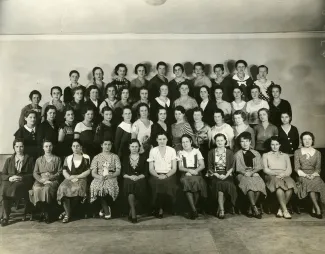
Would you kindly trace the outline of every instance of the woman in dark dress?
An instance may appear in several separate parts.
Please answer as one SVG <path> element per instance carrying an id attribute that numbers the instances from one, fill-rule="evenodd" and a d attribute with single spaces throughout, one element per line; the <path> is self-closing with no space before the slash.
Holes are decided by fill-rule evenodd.
<path id="1" fill-rule="evenodd" d="M 213 118 L 214 112 L 217 107 L 215 102 L 213 101 L 209 95 L 210 91 L 210 89 L 208 86 L 204 85 L 201 88 L 200 86 L 199 94 L 200 92 L 201 103 L 200 101 L 199 106 L 203 111 L 203 119 L 202 117 L 203 122 L 207 123 L 210 127 L 215 125 L 214 119 Z"/>
<path id="2" fill-rule="evenodd" d="M 57 122 L 56 124 L 56 120 L 57 108 L 53 105 L 48 105 L 45 110 L 44 113 L 45 120 L 40 124 L 39 129 L 38 138 L 39 136 L 39 146 L 41 151 L 42 149 L 42 144 L 43 140 L 47 140 L 51 141 L 54 148 L 53 153 L 57 155 L 57 147 L 56 147 L 58 143 L 58 132 L 59 130 Z"/>
<path id="3" fill-rule="evenodd" d="M 246 61 L 242 60 L 238 60 L 235 64 L 235 67 L 237 72 L 232 78 L 233 87 L 241 87 L 243 92 L 243 99 L 244 101 L 248 101 L 251 100 L 251 96 L 250 91 L 253 84 L 254 83 L 251 77 L 245 72 L 248 65 Z"/>
<path id="4" fill-rule="evenodd" d="M 115 79 L 109 84 L 111 84 L 115 86 L 117 91 L 117 98 L 120 99 L 121 97 L 121 93 L 124 88 L 130 89 L 130 81 L 126 79 L 127 72 L 128 70 L 126 65 L 122 63 L 121 63 L 117 65 L 114 70 L 114 74 L 116 75 Z"/>
<path id="5" fill-rule="evenodd" d="M 147 70 L 145 65 L 140 63 L 135 66 L 135 70 L 134 71 L 137 76 L 137 78 L 131 81 L 130 88 L 130 99 L 132 103 L 134 103 L 140 100 L 140 90 L 143 88 L 147 88 L 149 82 L 145 77 L 147 74 Z"/>
<path id="6" fill-rule="evenodd" d="M 159 89 L 160 96 L 153 99 L 151 103 L 150 104 L 150 110 L 152 113 L 150 116 L 150 117 L 153 122 L 157 122 L 157 114 L 153 113 L 156 112 L 158 112 L 158 109 L 163 108 L 165 108 L 167 113 L 167 116 L 166 123 L 170 125 L 171 124 L 175 121 L 174 120 L 172 106 L 170 99 L 166 96 L 168 96 L 168 85 L 166 84 L 162 84 Z M 151 96 L 150 94 L 150 90 L 149 92 L 149 96 Z"/>
<path id="7" fill-rule="evenodd" d="M 157 136 L 158 133 L 162 133 L 162 131 L 166 135 L 168 140 L 167 142 L 167 146 L 172 146 L 172 139 L 170 125 L 168 125 L 166 124 L 167 114 L 167 110 L 164 108 L 159 108 L 157 114 L 158 121 L 154 123 L 153 124 L 151 127 L 151 131 L 150 142 L 152 147 L 154 147 L 158 146 L 158 144 L 156 140 Z"/>
<path id="8" fill-rule="evenodd" d="M 62 166 L 60 158 L 52 154 L 53 146 L 50 141 L 44 140 L 43 145 L 44 155 L 40 157 L 36 160 L 33 176 L 36 180 L 33 186 L 32 190 L 29 191 L 29 198 L 31 202 L 35 206 L 39 207 L 42 212 L 41 216 L 41 220 L 45 219 L 44 220 L 47 224 L 51 222 L 52 216 L 52 209 L 56 203 L 56 196 L 59 185 L 59 182 L 62 171 Z"/>
<path id="9" fill-rule="evenodd" d="M 72 90 L 72 94 L 73 98 L 72 101 L 67 104 L 66 107 L 71 107 L 74 111 L 74 119 L 76 123 L 83 121 L 83 115 L 82 111 L 84 107 L 85 103 L 84 100 L 85 92 L 85 88 L 84 88 L 80 86 L 78 87 L 77 87 Z"/>
<path id="10" fill-rule="evenodd" d="M 2 198 L 3 214 L 3 218 L 1 224 L 2 226 L 6 226 L 9 222 L 9 218 L 11 210 L 11 200 L 19 200 L 24 198 L 25 204 L 25 208 L 23 218 L 25 221 L 27 212 L 29 211 L 31 206 L 28 196 L 28 192 L 32 187 L 34 180 L 32 175 L 33 175 L 34 162 L 33 158 L 24 153 L 24 144 L 22 139 L 15 139 L 13 143 L 14 153 L 11 157 L 7 159 L 3 168 L 1 176 L 2 178 L 2 185 L 0 190 L 0 194 Z"/>
<path id="11" fill-rule="evenodd" d="M 72 70 L 71 72 L 70 70 L 69 76 L 71 83 L 71 84 L 64 89 L 63 94 L 63 101 L 65 104 L 66 105 L 73 101 L 73 90 L 77 88 L 78 87 L 82 88 L 84 93 L 86 88 L 78 82 L 78 81 L 80 77 L 80 73 L 76 70 Z"/>
<path id="12" fill-rule="evenodd" d="M 178 156 L 178 164 L 179 170 L 183 173 L 180 180 L 183 186 L 183 190 L 186 194 L 187 199 L 191 208 L 189 219 L 195 220 L 198 216 L 198 215 L 196 206 L 198 202 L 200 197 L 205 198 L 207 197 L 207 189 L 206 184 L 202 176 L 201 172 L 205 167 L 204 159 L 199 149 L 192 147 L 193 141 L 191 136 L 187 134 L 183 134 L 181 138 L 182 146 L 183 150 L 179 151 Z"/>
<path id="13" fill-rule="evenodd" d="M 225 196 L 230 197 L 231 202 L 234 207 L 236 202 L 237 196 L 237 191 L 234 182 L 232 174 L 233 170 L 234 158 L 233 152 L 225 147 L 227 140 L 225 135 L 221 133 L 214 135 L 216 148 L 210 150 L 208 160 L 208 170 L 207 174 L 210 187 L 212 195 L 217 199 L 218 203 L 218 210 L 215 216 L 223 220 L 225 218 L 224 205 L 225 200 Z"/>
<path id="14" fill-rule="evenodd" d="M 39 106 L 39 102 L 41 101 L 42 97 L 41 93 L 39 91 L 35 90 L 33 90 L 29 95 L 29 96 L 31 103 L 31 104 L 25 106 L 21 111 L 20 117 L 19 120 L 19 128 L 23 127 L 25 124 L 25 115 L 28 111 L 32 110 L 36 112 L 37 113 L 36 124 L 37 125 L 39 125 L 41 122 L 41 116 L 42 108 L 43 107 Z"/>
<path id="15" fill-rule="evenodd" d="M 97 86 L 93 85 L 92 85 L 87 88 L 87 96 L 88 100 L 85 103 L 85 107 L 92 107 L 94 112 L 93 120 L 94 126 L 96 126 L 101 122 L 102 118 L 102 117 L 99 110 L 100 110 L 101 101 L 99 98 L 99 90 Z"/>
<path id="16" fill-rule="evenodd" d="M 41 141 L 39 137 L 39 129 L 36 125 L 37 118 L 37 114 L 35 111 L 31 110 L 25 113 L 24 121 L 25 119 L 26 123 L 24 126 L 19 128 L 14 135 L 16 139 L 23 139 L 24 141 L 24 154 L 28 155 L 34 159 L 34 161 L 37 159 L 40 154 L 40 146 L 39 142 L 41 142 Z"/>
<path id="17" fill-rule="evenodd" d="M 280 98 L 281 92 L 282 91 L 281 86 L 277 85 L 272 85 L 271 87 L 272 95 L 272 99 L 269 104 L 270 108 L 270 122 L 276 126 L 279 127 L 281 126 L 281 113 L 284 112 L 288 112 L 292 119 L 292 111 L 290 103 L 286 100 Z"/>
<path id="18" fill-rule="evenodd" d="M 103 116 L 104 119 L 103 120 L 99 125 L 96 130 L 94 141 L 98 147 L 101 143 L 102 145 L 103 140 L 114 140 L 115 136 L 116 128 L 112 123 L 113 115 L 113 111 L 112 109 L 108 107 L 104 107 L 101 112 Z"/>
<path id="19" fill-rule="evenodd" d="M 161 61 L 157 63 L 156 67 L 157 71 L 157 75 L 154 76 L 149 82 L 148 86 L 149 94 L 149 98 L 150 102 L 154 101 L 155 99 L 155 98 L 159 97 L 160 91 L 160 86 L 164 84 L 168 86 L 168 79 L 165 77 L 167 69 L 167 65 L 165 62 Z"/>
<path id="20" fill-rule="evenodd" d="M 129 159 L 123 160 L 122 165 L 122 175 L 124 179 L 123 185 L 124 187 L 124 194 L 127 198 L 130 209 L 128 219 L 133 223 L 137 223 L 137 218 L 136 205 L 139 200 L 143 205 L 147 198 L 147 182 L 146 178 L 148 175 L 148 164 L 146 161 L 146 156 L 139 154 L 140 146 L 140 142 L 136 139 L 132 139 L 129 144 L 129 148 L 130 152 Z"/>
<path id="21" fill-rule="evenodd" d="M 64 160 L 65 157 L 71 154 L 72 154 L 71 145 L 72 147 L 72 141 L 74 138 L 75 120 L 74 122 L 75 117 L 73 109 L 71 107 L 67 107 L 66 106 L 64 115 L 65 121 L 59 128 L 58 145 L 58 155 L 62 157 L 61 159 Z"/>
<path id="22" fill-rule="evenodd" d="M 81 122 L 77 123 L 77 124 L 74 130 L 74 139 L 80 139 L 80 140 L 82 144 L 83 152 L 90 156 L 91 160 L 98 152 L 98 149 L 94 143 L 94 139 L 95 131 L 93 121 L 94 111 L 92 107 L 85 107 L 83 111 L 84 115 L 84 120 Z"/>
<path id="23" fill-rule="evenodd" d="M 118 126 L 116 130 L 115 139 L 115 143 L 114 141 L 115 147 L 115 151 L 121 160 L 125 156 L 125 152 L 131 139 L 131 132 L 132 126 L 131 122 L 132 116 L 132 112 L 130 107 L 124 107 L 123 109 L 122 116 L 123 120 Z"/>
<path id="24" fill-rule="evenodd" d="M 75 139 L 72 143 L 73 154 L 67 157 L 64 162 L 63 169 L 63 175 L 65 179 L 60 185 L 58 189 L 57 196 L 57 200 L 59 204 L 63 203 L 62 204 L 65 211 L 64 216 L 62 222 L 67 224 L 70 220 L 72 210 L 77 203 L 80 202 L 84 203 L 86 199 L 87 195 L 87 178 L 90 173 L 90 160 L 89 155 L 83 154 L 81 145 L 80 140 Z"/>

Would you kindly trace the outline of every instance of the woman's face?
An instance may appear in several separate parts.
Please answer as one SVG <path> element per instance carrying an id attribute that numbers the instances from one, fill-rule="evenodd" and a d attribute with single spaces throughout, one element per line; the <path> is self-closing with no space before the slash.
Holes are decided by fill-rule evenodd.
<path id="1" fill-rule="evenodd" d="M 214 68 L 216 69 L 214 70 L 217 77 L 221 77 L 223 75 L 223 71 L 220 67 L 216 67 L 218 68 Z"/>
<path id="2" fill-rule="evenodd" d="M 144 101 L 147 101 L 148 99 L 148 90 L 144 89 L 140 90 L 140 99 Z"/>
<path id="3" fill-rule="evenodd" d="M 108 88 L 107 89 L 107 94 L 108 98 L 112 99 L 115 98 L 116 94 L 115 88 L 114 87 L 110 87 Z"/>
<path id="4" fill-rule="evenodd" d="M 168 86 L 164 85 L 163 84 L 160 88 L 160 95 L 164 97 L 167 97 L 168 93 Z"/>
<path id="5" fill-rule="evenodd" d="M 204 100 L 208 98 L 209 94 L 206 88 L 204 87 L 200 89 L 200 96 L 202 100 Z"/>
<path id="6" fill-rule="evenodd" d="M 124 78 L 126 75 L 126 68 L 124 67 L 119 67 L 119 69 L 117 71 L 118 76 L 122 78 Z"/>
<path id="7" fill-rule="evenodd" d="M 251 95 L 253 99 L 258 99 L 259 94 L 259 90 L 256 88 L 251 90 Z"/>
<path id="8" fill-rule="evenodd" d="M 233 95 L 236 100 L 237 98 L 237 100 L 242 98 L 242 94 L 243 94 L 240 89 L 236 88 L 233 90 Z"/>
<path id="9" fill-rule="evenodd" d="M 112 142 L 110 141 L 104 141 L 102 145 L 101 144 L 102 150 L 102 152 L 110 152 L 112 147 Z"/>
<path id="10" fill-rule="evenodd" d="M 202 67 L 200 66 L 195 66 L 195 67 L 194 71 L 197 76 L 199 76 L 203 75 L 204 72 Z"/>
<path id="11" fill-rule="evenodd" d="M 102 81 L 103 79 L 103 74 L 101 70 L 99 69 L 97 69 L 94 73 L 94 78 L 98 81 Z"/>
<path id="12" fill-rule="evenodd" d="M 308 148 L 312 146 L 313 140 L 311 136 L 309 135 L 304 135 L 302 138 L 302 142 L 304 147 Z"/>
<path id="13" fill-rule="evenodd" d="M 35 126 L 36 122 L 36 115 L 37 114 L 31 113 L 26 117 L 25 118 L 26 121 L 28 126 Z"/>
<path id="14" fill-rule="evenodd" d="M 216 146 L 219 148 L 224 148 L 226 143 L 226 139 L 222 136 L 218 136 L 215 141 L 216 141 Z"/>
<path id="15" fill-rule="evenodd" d="M 221 89 L 216 89 L 215 92 L 215 96 L 216 100 L 222 100 L 223 93 Z"/>
<path id="16" fill-rule="evenodd" d="M 259 118 L 261 122 L 269 121 L 268 120 L 268 114 L 263 110 L 259 112 Z"/>
<path id="17" fill-rule="evenodd" d="M 164 135 L 158 135 L 157 139 L 156 140 L 158 144 L 158 146 L 166 146 L 167 142 L 167 137 Z"/>
<path id="18" fill-rule="evenodd" d="M 260 79 L 266 79 L 267 75 L 267 69 L 265 67 L 261 67 L 260 69 L 259 67 L 259 75 Z"/>
<path id="19" fill-rule="evenodd" d="M 76 90 L 73 96 L 74 97 L 76 101 L 82 101 L 83 99 L 83 91 L 81 90 Z"/>
<path id="20" fill-rule="evenodd" d="M 246 68 L 244 64 L 243 63 L 239 63 L 236 68 L 238 73 L 244 74 L 242 73 L 244 73 Z"/>
<path id="21" fill-rule="evenodd" d="M 145 106 L 141 106 L 139 109 L 139 114 L 141 118 L 146 118 L 147 120 L 148 116 L 148 108 Z"/>
<path id="22" fill-rule="evenodd" d="M 184 120 L 184 114 L 180 111 L 176 110 L 174 114 L 175 116 L 176 121 L 180 121 Z"/>
<path id="23" fill-rule="evenodd" d="M 54 120 L 56 116 L 56 110 L 52 109 L 49 109 L 47 113 L 47 120 L 50 121 L 54 121 Z"/>
<path id="24" fill-rule="evenodd" d="M 288 114 L 284 113 L 282 115 L 281 113 L 281 118 L 282 124 L 290 124 L 290 116 Z"/>
<path id="25" fill-rule="evenodd" d="M 174 69 L 174 73 L 177 78 L 178 78 L 182 77 L 183 73 L 182 68 L 180 66 L 176 66 Z"/>
<path id="26" fill-rule="evenodd" d="M 51 154 L 53 149 L 53 146 L 51 142 L 44 142 L 43 147 L 44 153 L 47 154 Z"/>
<path id="27" fill-rule="evenodd" d="M 127 108 L 123 110 L 123 114 L 122 116 L 124 120 L 124 121 L 128 122 L 131 121 L 132 115 L 132 113 L 130 109 Z"/>
<path id="28" fill-rule="evenodd" d="M 270 145 L 273 152 L 278 152 L 280 147 L 280 143 L 278 141 L 272 140 Z"/>
<path id="29" fill-rule="evenodd" d="M 277 88 L 272 88 L 272 94 L 273 98 L 279 98 L 280 96 L 280 90 Z"/>
<path id="30" fill-rule="evenodd" d="M 41 99 L 39 95 L 40 94 L 34 94 L 33 93 L 31 101 L 33 103 L 31 104 L 38 105 Z"/>
<path id="31" fill-rule="evenodd" d="M 76 73 L 72 73 L 70 77 L 71 84 L 72 83 L 77 83 L 79 79 L 79 75 Z"/>
<path id="32" fill-rule="evenodd" d="M 24 153 L 24 146 L 23 142 L 16 142 L 15 146 L 14 144 L 14 149 L 15 153 L 20 155 Z"/>
<path id="33" fill-rule="evenodd" d="M 67 112 L 66 110 L 65 116 L 65 120 L 69 122 L 73 122 L 74 120 L 74 114 L 73 110 L 68 110 Z"/>
<path id="34" fill-rule="evenodd" d="M 52 95 L 51 93 L 53 100 L 55 100 L 56 101 L 60 99 L 61 95 L 61 92 L 57 89 L 53 89 L 52 91 Z"/>
<path id="35" fill-rule="evenodd" d="M 183 137 L 182 140 L 182 146 L 184 150 L 188 150 L 192 147 L 192 143 L 190 139 L 187 137 Z"/>
<path id="36" fill-rule="evenodd" d="M 193 114 L 193 118 L 194 122 L 201 122 L 203 117 L 201 112 L 199 111 L 195 111 Z"/>
<path id="37" fill-rule="evenodd" d="M 111 121 L 113 116 L 112 111 L 108 110 L 106 111 L 104 111 L 103 116 L 105 121 Z"/>
<path id="38" fill-rule="evenodd" d="M 166 67 L 163 65 L 159 65 L 157 71 L 159 75 L 164 76 L 166 73 Z"/>
<path id="39" fill-rule="evenodd" d="M 129 147 L 130 153 L 135 154 L 139 153 L 139 148 L 140 150 L 139 144 L 136 142 L 134 142 L 130 144 Z"/>
<path id="40" fill-rule="evenodd" d="M 214 120 L 216 124 L 222 124 L 223 123 L 223 119 L 221 113 L 214 113 Z"/>
<path id="41" fill-rule="evenodd" d="M 165 109 L 160 109 L 158 115 L 158 120 L 164 122 L 165 121 L 167 117 L 167 113 Z"/>
<path id="42" fill-rule="evenodd" d="M 243 124 L 244 121 L 241 114 L 237 114 L 233 116 L 234 118 L 234 119 L 236 126 L 238 126 L 242 124 Z"/>
<path id="43" fill-rule="evenodd" d="M 139 66 L 137 69 L 137 75 L 142 78 L 144 78 L 146 74 L 145 68 L 143 66 Z"/>
<path id="44" fill-rule="evenodd" d="M 94 111 L 92 110 L 88 110 L 85 114 L 84 119 L 89 122 L 91 122 L 93 119 L 94 115 Z"/>
<path id="45" fill-rule="evenodd" d="M 187 96 L 189 92 L 189 87 L 186 85 L 181 85 L 179 89 L 181 97 L 182 96 Z"/>
<path id="46" fill-rule="evenodd" d="M 92 89 L 90 92 L 89 97 L 90 95 L 91 100 L 95 100 L 94 101 L 98 99 L 99 98 L 99 94 L 98 89 Z"/>
<path id="47" fill-rule="evenodd" d="M 78 154 L 82 153 L 82 146 L 77 142 L 73 142 L 72 146 L 72 150 L 74 154 Z"/>
<path id="48" fill-rule="evenodd" d="M 241 148 L 244 150 L 249 150 L 251 144 L 251 140 L 242 138 L 241 137 L 240 142 Z"/>
<path id="49" fill-rule="evenodd" d="M 129 96 L 129 90 L 125 89 L 123 89 L 121 93 L 121 99 L 124 100 L 128 100 Z"/>

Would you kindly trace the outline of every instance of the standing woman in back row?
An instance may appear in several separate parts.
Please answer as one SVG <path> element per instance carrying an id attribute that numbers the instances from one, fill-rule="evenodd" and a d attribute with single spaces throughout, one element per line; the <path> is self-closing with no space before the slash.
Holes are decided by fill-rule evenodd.
<path id="1" fill-rule="evenodd" d="M 137 76 L 138 77 L 134 79 L 131 81 L 130 90 L 132 104 L 140 100 L 140 90 L 143 88 L 147 88 L 149 82 L 145 77 L 147 74 L 147 70 L 145 65 L 140 63 L 135 66 L 135 71 L 134 71 Z"/>
<path id="2" fill-rule="evenodd" d="M 29 95 L 29 96 L 31 103 L 32 104 L 27 105 L 21 110 L 21 114 L 19 120 L 19 127 L 23 127 L 25 124 L 25 113 L 31 110 L 35 111 L 37 113 L 36 116 L 36 125 L 40 124 L 41 122 L 41 114 L 42 108 L 43 107 L 39 106 L 39 102 L 41 101 L 42 97 L 41 93 L 39 91 L 35 90 L 33 90 Z"/>
<path id="3" fill-rule="evenodd" d="M 250 90 L 253 85 L 253 81 L 251 77 L 246 73 L 246 69 L 248 65 L 246 61 L 242 60 L 238 60 L 235 64 L 235 67 L 237 72 L 232 78 L 232 80 L 234 87 L 241 87 L 243 92 L 243 100 L 248 101 L 251 99 Z"/>
<path id="4" fill-rule="evenodd" d="M 103 72 L 102 68 L 98 67 L 94 67 L 92 71 L 93 81 L 88 84 L 87 87 L 87 88 L 92 85 L 96 85 L 98 87 L 99 91 L 99 98 L 100 100 L 104 100 L 105 98 L 104 94 L 105 84 L 103 81 L 104 76 L 104 72 Z"/>
<path id="5" fill-rule="evenodd" d="M 117 65 L 114 70 L 114 74 L 116 75 L 115 79 L 109 84 L 111 84 L 115 86 L 117 91 L 117 98 L 120 99 L 121 97 L 121 93 L 124 88 L 130 89 L 130 81 L 127 79 L 126 78 L 127 72 L 128 70 L 126 65 L 122 63 L 121 63 Z"/>
<path id="6" fill-rule="evenodd" d="M 83 94 L 85 94 L 85 87 L 78 82 L 80 75 L 78 71 L 77 70 L 74 70 L 70 71 L 69 75 L 71 83 L 71 84 L 64 89 L 63 94 L 63 102 L 66 104 L 71 103 L 69 102 L 73 101 L 73 89 L 78 88 L 76 87 L 81 87 L 83 90 Z"/>

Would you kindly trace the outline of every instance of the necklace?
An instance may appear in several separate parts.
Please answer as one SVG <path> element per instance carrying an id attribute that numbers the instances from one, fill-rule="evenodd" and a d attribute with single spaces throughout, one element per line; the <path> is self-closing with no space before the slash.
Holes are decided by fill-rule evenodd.
<path id="1" fill-rule="evenodd" d="M 131 154 L 130 157 L 130 164 L 133 169 L 135 169 L 138 165 L 139 159 L 139 155 L 138 155 L 134 158 L 133 159 Z"/>

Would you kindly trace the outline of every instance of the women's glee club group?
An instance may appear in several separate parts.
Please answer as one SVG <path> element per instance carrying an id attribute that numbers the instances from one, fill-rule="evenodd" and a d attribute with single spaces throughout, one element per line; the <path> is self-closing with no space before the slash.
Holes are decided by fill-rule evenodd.
<path id="1" fill-rule="evenodd" d="M 165 76 L 167 64 L 163 62 L 156 64 L 157 74 L 150 81 L 146 79 L 146 65 L 139 63 L 135 68 L 136 79 L 130 81 L 126 78 L 128 69 L 125 64 L 118 64 L 115 68 L 116 78 L 109 84 L 103 83 L 104 71 L 99 67 L 92 68 L 93 81 L 85 87 L 78 83 L 80 73 L 73 69 L 69 74 L 71 84 L 63 89 L 57 86 L 50 88 L 51 101 L 45 103 L 43 107 L 39 106 L 42 96 L 38 90 L 32 90 L 29 95 L 31 103 L 22 109 L 18 129 L 14 134 L 13 155 L 6 160 L 2 173 L 2 226 L 9 225 L 12 200 L 23 200 L 25 204 L 23 220 L 26 220 L 26 214 L 39 214 L 39 218 L 47 223 L 53 220 L 53 207 L 58 206 L 61 210 L 59 217 L 63 223 L 68 223 L 77 211 L 77 206 L 86 204 L 104 219 L 111 219 L 113 203 L 120 199 L 125 201 L 129 221 L 136 224 L 140 206 L 150 206 L 156 218 L 163 218 L 167 206 L 175 206 L 178 193 L 183 193 L 189 208 L 188 219 L 197 219 L 201 200 L 207 200 L 210 211 L 220 219 L 225 218 L 225 203 L 235 207 L 239 199 L 246 204 L 247 217 L 263 218 L 261 212 L 256 205 L 260 198 L 273 194 L 278 202 L 276 217 L 291 218 L 287 205 L 293 194 L 300 199 L 311 199 L 311 216 L 322 219 L 322 205 L 325 201 L 325 185 L 320 176 L 321 166 L 321 153 L 314 148 L 315 138 L 312 132 L 307 131 L 300 133 L 291 123 L 293 116 L 290 103 L 281 97 L 282 87 L 267 79 L 268 66 L 260 65 L 258 78 L 255 82 L 246 72 L 247 64 L 243 59 L 235 63 L 236 75 L 225 77 L 223 64 L 216 64 L 213 69 L 217 77 L 212 80 L 205 75 L 204 66 L 200 61 L 194 64 L 195 79 L 191 80 L 184 78 L 184 66 L 178 63 L 173 66 L 175 78 L 169 82 Z M 98 210 L 92 204 L 98 203 Z"/>

